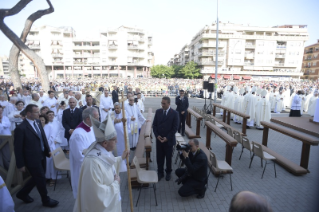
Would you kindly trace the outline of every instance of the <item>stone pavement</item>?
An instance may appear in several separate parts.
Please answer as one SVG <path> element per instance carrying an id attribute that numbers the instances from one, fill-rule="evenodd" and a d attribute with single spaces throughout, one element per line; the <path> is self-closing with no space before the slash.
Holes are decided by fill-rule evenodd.
<path id="1" fill-rule="evenodd" d="M 163 179 L 157 184 L 157 193 L 158 206 L 155 206 L 155 202 L 153 189 L 143 189 L 139 200 L 138 207 L 135 207 L 138 193 L 138 189 L 133 189 L 134 211 L 154 211 L 161 212 L 184 211 L 200 212 L 211 211 L 219 211 L 224 212 L 228 210 L 231 199 L 238 191 L 247 190 L 258 193 L 267 197 L 274 211 L 285 211 L 289 212 L 294 211 L 300 212 L 307 211 L 318 211 L 314 204 L 318 198 L 318 193 L 314 193 L 319 186 L 318 178 L 319 174 L 318 164 L 319 148 L 316 146 L 312 146 L 309 160 L 309 167 L 310 173 L 302 176 L 295 176 L 289 173 L 277 164 L 277 178 L 275 178 L 273 166 L 272 162 L 268 164 L 263 179 L 261 179 L 262 169 L 260 165 L 260 159 L 255 157 L 250 169 L 248 168 L 250 160 L 248 150 L 244 150 L 241 160 L 238 160 L 241 150 L 241 146 L 239 145 L 233 150 L 232 166 L 235 172 L 232 176 L 233 186 L 233 191 L 230 190 L 230 186 L 229 175 L 225 175 L 220 181 L 216 193 L 214 189 L 218 178 L 211 174 L 209 177 L 209 186 L 204 199 L 197 200 L 194 196 L 186 198 L 181 198 L 177 192 L 180 186 L 175 183 L 176 176 L 172 174 L 172 179 L 168 182 Z M 73 198 L 72 192 L 67 178 L 64 176 L 59 180 L 55 192 L 52 187 L 48 187 L 48 192 L 50 197 L 61 202 L 56 208 L 46 208 L 42 207 L 39 195 L 36 189 L 31 192 L 30 196 L 34 198 L 35 202 L 28 204 L 24 204 L 14 196 L 15 208 L 17 212 L 39 211 L 47 212 L 55 212 L 72 211 L 75 200 Z M 270 130 L 268 146 L 299 165 L 301 150 L 302 143 L 289 137 Z M 212 133 L 212 138 L 211 146 L 213 151 L 219 160 L 225 160 L 225 142 Z M 126 173 L 121 173 L 121 181 L 122 211 L 130 211 L 129 197 L 128 193 Z M 262 131 L 254 129 L 247 129 L 248 138 L 252 141 L 261 142 L 262 138 Z M 145 108 L 153 107 L 153 111 L 160 106 L 160 98 L 147 98 Z M 153 161 L 150 165 L 150 170 L 156 170 L 156 163 L 155 142 L 154 142 L 151 156 Z M 200 99 L 190 99 L 190 106 L 203 107 L 204 100 Z M 206 128 L 201 127 L 201 142 L 205 142 Z M 241 125 L 230 123 L 233 127 L 241 129 Z M 289 116 L 285 113 L 283 114 L 272 114 L 272 116 Z M 171 105 L 175 108 L 174 100 Z M 174 170 L 178 166 L 173 164 Z"/>

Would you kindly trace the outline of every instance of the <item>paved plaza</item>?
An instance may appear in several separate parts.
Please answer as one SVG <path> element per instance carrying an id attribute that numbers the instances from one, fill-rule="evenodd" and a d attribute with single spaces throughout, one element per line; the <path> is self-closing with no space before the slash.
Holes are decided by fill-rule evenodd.
<path id="1" fill-rule="evenodd" d="M 318 146 L 312 146 L 309 161 L 309 168 L 310 173 L 302 176 L 294 176 L 278 165 L 276 165 L 277 173 L 276 179 L 272 162 L 267 167 L 263 179 L 261 179 L 262 171 L 259 158 L 255 157 L 250 169 L 248 168 L 250 160 L 248 150 L 244 150 L 241 160 L 238 160 L 242 147 L 239 145 L 233 149 L 232 166 L 234 172 L 232 176 L 233 186 L 233 191 L 231 191 L 229 175 L 225 175 L 220 181 L 216 193 L 214 189 L 218 179 L 211 173 L 208 182 L 209 186 L 204 199 L 198 199 L 194 196 L 186 198 L 181 198 L 177 192 L 180 186 L 175 183 L 176 176 L 172 174 L 172 179 L 168 182 L 163 178 L 157 185 L 157 194 L 158 206 L 155 205 L 155 197 L 152 189 L 143 189 L 139 200 L 138 207 L 135 207 L 138 193 L 138 189 L 133 189 L 134 211 L 154 211 L 161 212 L 184 211 L 198 212 L 213 211 L 219 211 L 224 212 L 228 210 L 231 199 L 238 191 L 247 190 L 266 196 L 270 203 L 274 211 L 290 212 L 295 211 L 299 212 L 308 211 L 319 211 L 314 207 L 314 202 L 318 200 L 318 193 L 315 192 L 319 185 L 319 165 L 319 150 Z M 17 212 L 41 211 L 56 212 L 73 211 L 74 200 L 70 186 L 67 178 L 64 176 L 59 180 L 55 192 L 52 187 L 48 187 L 48 192 L 50 197 L 59 201 L 61 203 L 55 208 L 48 208 L 42 207 L 40 197 L 36 189 L 31 192 L 30 196 L 36 200 L 30 204 L 25 204 L 12 195 L 16 206 L 15 208 Z M 272 130 L 271 129 L 267 146 L 297 164 L 299 164 L 301 153 L 302 142 L 296 140 Z M 212 132 L 211 141 L 212 150 L 216 155 L 217 159 L 221 160 L 225 160 L 225 142 Z M 122 211 L 130 211 L 129 199 L 126 173 L 121 173 L 121 181 Z M 247 129 L 247 136 L 250 141 L 255 141 L 261 143 L 263 131 L 254 129 Z M 153 113 L 160 105 L 161 98 L 146 98 L 145 108 L 153 107 Z M 155 141 L 153 144 L 151 157 L 153 162 L 149 164 L 151 170 L 156 170 L 156 160 Z M 195 106 L 202 109 L 204 103 L 204 99 L 190 99 L 190 107 Z M 206 138 L 206 128 L 201 127 L 201 142 L 205 142 Z M 231 122 L 231 126 L 241 131 L 241 126 Z M 272 117 L 279 116 L 288 116 L 288 112 L 281 114 L 272 114 Z M 175 108 L 175 100 L 173 99 L 171 107 Z M 177 165 L 172 165 L 176 169 Z M 195 124 L 194 119 L 191 123 Z M 132 151 L 131 158 L 134 154 Z"/>

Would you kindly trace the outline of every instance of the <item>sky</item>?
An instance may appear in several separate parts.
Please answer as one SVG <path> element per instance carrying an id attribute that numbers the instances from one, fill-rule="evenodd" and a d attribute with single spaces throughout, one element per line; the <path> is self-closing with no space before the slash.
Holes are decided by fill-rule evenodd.
<path id="1" fill-rule="evenodd" d="M 153 35 L 153 49 L 155 56 L 155 64 L 167 64 L 168 60 L 176 53 L 179 53 L 182 47 L 190 41 L 205 25 L 209 25 L 216 21 L 217 13 L 217 0 L 101 0 L 51 0 L 55 10 L 54 13 L 44 16 L 35 22 L 33 26 L 39 26 L 48 25 L 56 27 L 63 26 L 70 26 L 74 28 L 78 37 L 82 35 L 85 36 L 98 33 L 99 29 L 112 28 L 116 28 L 122 25 L 141 28 L 149 32 Z M 289 24 L 308 25 L 309 40 L 304 45 L 310 45 L 317 42 L 319 38 L 319 0 L 219 0 L 219 21 L 254 26 L 263 26 L 263 27 Z M 38 10 L 48 8 L 47 0 L 32 0 L 19 14 L 5 18 L 5 22 L 19 37 L 24 26 L 24 22 L 29 15 Z M 7 39 L 0 30 L 0 56 L 8 55 L 12 45 L 11 41 Z M 0 9 L 12 8 L 19 0 L 0 0 Z"/>

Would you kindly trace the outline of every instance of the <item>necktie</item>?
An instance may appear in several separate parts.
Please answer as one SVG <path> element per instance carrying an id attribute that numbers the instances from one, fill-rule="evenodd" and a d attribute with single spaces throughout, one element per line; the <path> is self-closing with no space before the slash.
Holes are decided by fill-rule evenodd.
<path id="1" fill-rule="evenodd" d="M 42 136 L 40 131 L 36 123 L 36 121 L 34 121 L 34 126 L 38 135 L 40 139 L 41 146 L 41 150 L 44 151 L 44 146 Z"/>
<path id="2" fill-rule="evenodd" d="M 72 108 L 71 110 L 71 114 L 75 113 L 74 112 Z"/>
<path id="3" fill-rule="evenodd" d="M 167 115 L 166 112 L 166 110 L 164 110 L 163 117 L 163 119 L 165 119 Z"/>

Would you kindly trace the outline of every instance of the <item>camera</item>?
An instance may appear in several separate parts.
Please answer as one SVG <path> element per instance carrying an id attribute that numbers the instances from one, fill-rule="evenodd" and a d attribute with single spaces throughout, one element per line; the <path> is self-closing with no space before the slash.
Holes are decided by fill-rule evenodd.
<path id="1" fill-rule="evenodd" d="M 176 145 L 176 150 L 180 151 L 185 150 L 183 151 L 189 152 L 191 148 L 192 147 L 188 144 L 186 144 L 178 145 L 180 144 Z"/>
<path id="2" fill-rule="evenodd" d="M 65 105 L 65 102 L 64 101 L 61 101 L 60 105 L 63 105 L 61 106 Z"/>
<path id="3" fill-rule="evenodd" d="M 134 103 L 138 103 L 138 99 L 136 98 L 134 98 Z"/>

